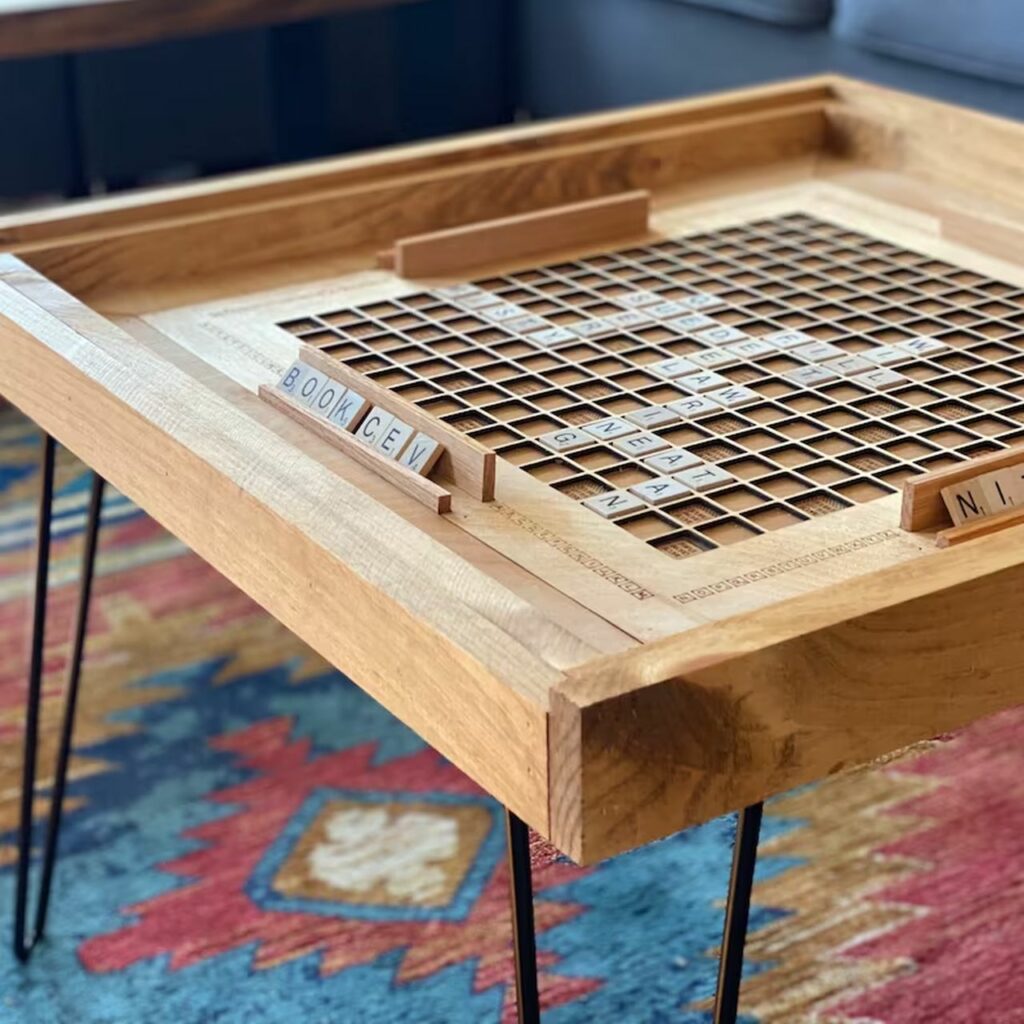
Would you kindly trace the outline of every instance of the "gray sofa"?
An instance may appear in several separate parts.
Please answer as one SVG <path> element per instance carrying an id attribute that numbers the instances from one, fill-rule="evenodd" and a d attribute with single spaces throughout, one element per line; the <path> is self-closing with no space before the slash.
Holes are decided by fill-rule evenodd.
<path id="1" fill-rule="evenodd" d="M 534 117 L 552 117 L 832 71 L 1013 117 L 1024 117 L 1024 0 L 522 0 L 519 57 L 519 101 Z"/>

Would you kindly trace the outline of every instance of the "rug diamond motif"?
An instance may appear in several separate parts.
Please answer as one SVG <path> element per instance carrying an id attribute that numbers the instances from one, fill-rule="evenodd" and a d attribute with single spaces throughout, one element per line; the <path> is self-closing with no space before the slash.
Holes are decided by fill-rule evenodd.
<path id="1" fill-rule="evenodd" d="M 250 897 L 263 908 L 390 920 L 462 920 L 480 897 L 500 850 L 502 833 L 493 805 L 474 797 L 442 794 L 368 793 L 343 793 L 332 789 L 314 792 L 299 809 L 258 866 L 248 886 Z"/>

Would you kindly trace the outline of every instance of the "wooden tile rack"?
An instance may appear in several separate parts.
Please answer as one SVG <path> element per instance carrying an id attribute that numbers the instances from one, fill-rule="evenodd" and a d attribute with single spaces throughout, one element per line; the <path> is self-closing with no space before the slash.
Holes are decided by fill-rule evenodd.
<path id="1" fill-rule="evenodd" d="M 495 494 L 495 455 L 474 439 L 435 418 L 375 381 L 360 374 L 312 346 L 303 348 L 301 359 L 347 387 L 352 388 L 367 398 L 375 405 L 379 405 L 409 424 L 441 442 L 445 450 L 439 461 L 437 469 L 438 476 L 447 480 L 481 501 L 493 501 Z"/>
<path id="2" fill-rule="evenodd" d="M 382 455 L 356 439 L 353 435 L 317 416 L 294 399 L 283 394 L 273 386 L 261 385 L 258 394 L 265 401 L 301 424 L 320 438 L 379 475 L 439 515 L 451 511 L 451 493 L 423 476 Z"/>
<path id="3" fill-rule="evenodd" d="M 642 236 L 648 229 L 650 194 L 645 189 L 457 227 L 401 239 L 379 256 L 379 263 L 405 278 L 431 278 L 454 274 L 493 263 L 517 260 L 558 249 L 583 248 Z"/>
<path id="4" fill-rule="evenodd" d="M 944 491 L 987 474 L 1024 466 L 1024 444 L 1017 443 L 1006 449 L 984 452 L 966 461 L 943 467 L 925 475 L 909 479 L 904 483 L 901 516 L 901 527 L 906 530 L 917 531 L 937 528 L 950 523 L 950 513 L 943 499 Z"/>

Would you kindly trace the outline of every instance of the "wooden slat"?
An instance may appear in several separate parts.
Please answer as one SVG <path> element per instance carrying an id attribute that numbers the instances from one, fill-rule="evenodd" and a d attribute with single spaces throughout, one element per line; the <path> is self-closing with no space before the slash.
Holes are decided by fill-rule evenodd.
<path id="1" fill-rule="evenodd" d="M 308 344 L 301 349 L 300 356 L 303 361 L 366 398 L 373 404 L 381 407 L 441 443 L 446 448 L 438 463 L 437 475 L 450 481 L 461 489 L 483 501 L 493 501 L 495 494 L 495 474 L 496 454 L 479 443 L 422 410 L 366 376 L 350 369 L 335 359 Z"/>
<path id="2" fill-rule="evenodd" d="M 404 492 L 440 515 L 451 511 L 451 494 L 431 481 L 390 459 L 385 458 L 357 440 L 350 434 L 331 425 L 294 401 L 283 395 L 272 387 L 261 385 L 258 390 L 261 399 L 298 422 L 317 436 L 384 478 Z"/>
<path id="3" fill-rule="evenodd" d="M 557 250 L 623 241 L 641 236 L 647 231 L 651 195 L 644 189 L 477 223 L 397 240 L 387 262 L 399 275 L 408 278 L 438 277 Z"/>
<path id="4" fill-rule="evenodd" d="M 1024 507 L 1020 507 L 944 530 L 937 534 L 936 541 L 938 547 L 946 548 L 987 536 L 1007 528 L 1024 524 Z"/>
<path id="5" fill-rule="evenodd" d="M 1008 449 L 977 457 L 950 467 L 909 479 L 904 484 L 900 525 L 903 529 L 913 532 L 949 525 L 950 518 L 941 495 L 943 489 L 987 473 L 1024 463 L 1024 445 L 1017 445 Z"/>

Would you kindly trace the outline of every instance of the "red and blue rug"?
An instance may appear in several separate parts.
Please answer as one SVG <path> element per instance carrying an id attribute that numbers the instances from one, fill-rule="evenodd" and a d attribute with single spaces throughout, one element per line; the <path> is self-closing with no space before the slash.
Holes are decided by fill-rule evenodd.
<path id="1" fill-rule="evenodd" d="M 506 879 L 500 809 L 469 780 L 114 491 L 107 500 L 67 816 L 48 937 L 27 968 L 0 952 L 0 1021 L 21 1024 L 396 1024 L 496 1024 L 514 1019 Z M 1004 714 L 899 760 L 789 795 L 768 807 L 743 1005 L 745 1020 L 762 1024 L 1017 1024 L 1024 1021 L 1024 711 Z M 692 1024 L 707 1021 L 733 828 L 725 818 L 589 870 L 541 856 L 534 875 L 546 1024 Z M 28 422 L 8 409 L 0 413 L 0 868 L 0 922 L 10 927 L 38 444 Z M 50 627 L 46 663 L 43 758 L 48 772 L 55 743 L 88 478 L 81 466 L 62 452 L 59 467 Z"/>

